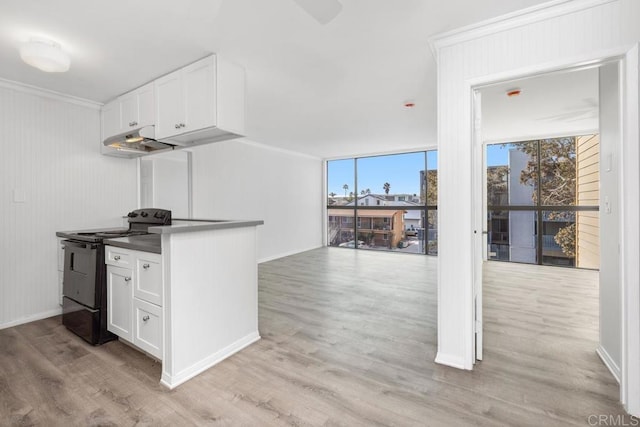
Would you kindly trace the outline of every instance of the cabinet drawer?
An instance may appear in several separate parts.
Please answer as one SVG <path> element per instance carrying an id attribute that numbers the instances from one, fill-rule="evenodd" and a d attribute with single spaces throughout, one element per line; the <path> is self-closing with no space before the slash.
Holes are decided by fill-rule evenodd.
<path id="1" fill-rule="evenodd" d="M 131 255 L 129 251 L 123 250 L 110 246 L 106 246 L 105 262 L 107 265 L 111 265 L 123 267 L 127 267 L 131 265 Z"/>
<path id="2" fill-rule="evenodd" d="M 133 299 L 134 317 L 134 331 L 133 344 L 155 357 L 162 360 L 162 312 L 159 306 L 135 298 Z"/>
<path id="3" fill-rule="evenodd" d="M 156 254 L 149 254 L 149 256 L 137 256 L 135 269 L 138 274 L 134 290 L 134 296 L 142 300 L 161 306 L 162 304 L 162 277 L 161 260 L 159 256 L 153 256 Z"/>

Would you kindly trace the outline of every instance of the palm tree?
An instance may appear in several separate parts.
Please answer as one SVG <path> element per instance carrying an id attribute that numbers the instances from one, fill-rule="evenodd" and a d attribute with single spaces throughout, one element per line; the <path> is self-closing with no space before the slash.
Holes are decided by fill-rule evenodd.
<path id="1" fill-rule="evenodd" d="M 383 186 L 383 187 L 385 194 L 389 194 L 390 188 L 390 183 L 386 182 L 385 182 Z"/>
<path id="2" fill-rule="evenodd" d="M 336 193 L 332 192 L 328 194 L 330 195 L 329 196 L 332 198 L 336 196 Z"/>
<path id="3" fill-rule="evenodd" d="M 347 194 L 347 191 L 349 188 L 348 184 L 344 184 L 342 188 L 344 189 L 345 193 L 345 198 Z"/>
<path id="4" fill-rule="evenodd" d="M 366 194 L 370 194 L 371 192 L 371 191 L 368 187 L 365 191 Z"/>

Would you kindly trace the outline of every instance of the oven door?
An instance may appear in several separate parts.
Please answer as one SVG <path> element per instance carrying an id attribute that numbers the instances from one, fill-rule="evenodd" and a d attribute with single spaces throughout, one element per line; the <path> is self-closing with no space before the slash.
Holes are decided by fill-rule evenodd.
<path id="1" fill-rule="evenodd" d="M 94 309 L 99 308 L 100 304 L 100 293 L 96 291 L 99 279 L 98 274 L 98 262 L 102 263 L 103 259 L 99 259 L 101 244 L 80 242 L 65 240 L 63 242 L 65 250 L 63 285 L 63 295 L 81 304 Z"/>
<path id="2" fill-rule="evenodd" d="M 67 297 L 63 297 L 63 309 L 62 322 L 66 327 L 89 343 L 95 345 L 101 343 L 100 330 L 100 310 L 92 309 L 78 303 L 72 300 Z"/>

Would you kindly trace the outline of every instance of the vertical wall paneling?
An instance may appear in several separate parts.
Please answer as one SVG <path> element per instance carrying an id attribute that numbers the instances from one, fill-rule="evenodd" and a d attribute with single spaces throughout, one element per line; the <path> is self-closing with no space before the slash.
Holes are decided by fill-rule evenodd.
<path id="1" fill-rule="evenodd" d="M 264 220 L 264 225 L 258 228 L 258 260 L 261 262 L 322 246 L 322 224 L 324 212 L 322 208 L 322 171 L 323 163 L 321 159 L 272 148 L 245 140 L 235 140 L 194 147 L 192 154 L 193 218 L 234 219 L 255 219 Z"/>
<path id="2" fill-rule="evenodd" d="M 511 15 L 508 19 L 498 19 L 486 24 L 445 34 L 431 40 L 438 62 L 438 136 L 440 197 L 439 202 L 438 312 L 439 316 L 437 361 L 453 366 L 471 369 L 473 356 L 471 349 L 473 323 L 470 319 L 471 308 L 468 303 L 473 293 L 473 261 L 469 253 L 458 248 L 471 247 L 473 216 L 481 214 L 481 206 L 470 206 L 472 183 L 470 171 L 472 141 L 470 95 L 473 86 L 517 78 L 540 72 L 557 70 L 586 62 L 624 55 L 640 38 L 640 2 L 633 0 L 584 0 L 543 4 L 524 13 Z M 638 255 L 635 231 L 632 239 L 623 244 L 624 260 L 636 258 L 636 269 Z M 637 130 L 627 133 L 621 156 L 625 159 L 625 151 L 633 153 L 633 143 L 637 144 Z M 637 82 L 636 91 L 628 94 L 636 103 L 628 102 L 625 118 L 637 118 Z M 639 183 L 636 179 L 628 190 L 634 202 Z M 640 412 L 640 397 L 637 402 L 630 402 L 626 408 Z M 638 229 L 637 221 L 625 220 L 632 232 Z M 633 269 L 626 280 L 637 277 L 637 271 Z M 638 159 L 631 155 L 628 162 L 635 162 L 637 171 Z M 639 213 L 625 210 L 634 219 Z M 640 387 L 640 377 L 635 380 Z"/>
<path id="3" fill-rule="evenodd" d="M 41 96 L 32 88 L 24 90 L 18 85 L 13 87 L 5 81 L 0 87 L 0 175 L 0 328 L 56 314 L 60 311 L 59 300 L 56 231 L 107 226 L 121 226 L 120 217 L 136 205 L 136 162 L 99 155 L 100 119 L 98 106 L 82 105 L 77 100 L 67 102 L 63 96 L 56 97 L 44 92 Z"/>

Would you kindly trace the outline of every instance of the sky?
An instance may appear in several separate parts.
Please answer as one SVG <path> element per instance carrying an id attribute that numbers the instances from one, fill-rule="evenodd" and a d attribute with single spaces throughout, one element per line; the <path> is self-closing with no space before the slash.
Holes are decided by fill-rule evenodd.
<path id="1" fill-rule="evenodd" d="M 487 166 L 493 166 L 508 165 L 508 154 L 510 149 L 515 149 L 517 145 L 513 144 L 490 144 L 486 146 L 486 156 Z"/>
<path id="2" fill-rule="evenodd" d="M 370 189 L 373 194 L 384 194 L 383 184 L 387 181 L 390 185 L 390 194 L 420 194 L 420 171 L 425 170 L 425 152 L 368 157 L 353 159 L 328 161 L 328 181 L 327 192 L 345 196 L 344 184 L 348 184 L 347 195 L 352 191 L 359 193 L 363 190 Z M 427 166 L 429 170 L 437 170 L 437 151 L 428 151 L 427 156 Z M 358 187 L 356 191 L 354 175 L 355 163 L 357 161 L 358 177 Z"/>
<path id="3" fill-rule="evenodd" d="M 332 192 L 338 195 L 345 196 L 344 184 L 348 184 L 347 195 L 355 189 L 354 174 L 355 164 L 357 160 L 358 176 L 358 185 L 357 194 L 368 188 L 375 194 L 384 194 L 383 186 L 386 181 L 390 183 L 390 194 L 420 194 L 420 171 L 425 169 L 425 152 L 412 153 L 358 158 L 354 159 L 334 160 L 328 162 L 328 187 L 327 194 Z M 515 148 L 514 144 L 492 144 L 487 146 L 486 152 L 487 166 L 508 165 L 508 153 L 510 148 Z M 437 151 L 427 151 L 427 164 L 428 170 L 437 170 Z"/>

